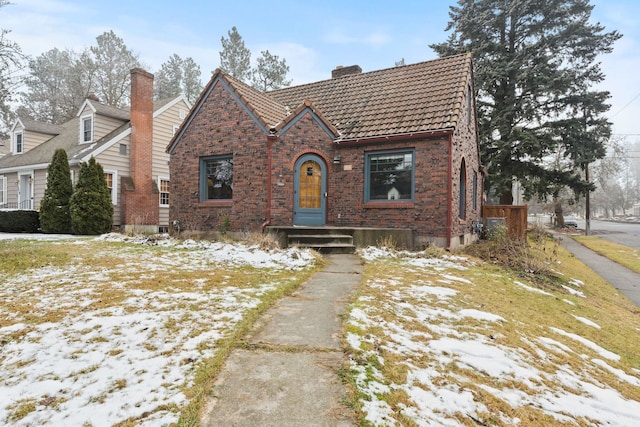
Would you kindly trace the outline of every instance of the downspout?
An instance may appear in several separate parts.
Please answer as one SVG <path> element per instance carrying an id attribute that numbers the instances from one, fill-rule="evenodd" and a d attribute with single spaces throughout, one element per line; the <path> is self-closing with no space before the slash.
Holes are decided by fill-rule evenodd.
<path id="1" fill-rule="evenodd" d="M 277 136 L 271 132 L 267 137 L 267 145 L 268 153 L 267 164 L 267 198 L 266 217 L 265 221 L 261 226 L 261 230 L 263 234 L 265 229 L 271 222 L 271 215 L 272 193 L 272 149 L 273 143 L 277 140 Z"/>
<path id="2" fill-rule="evenodd" d="M 452 220 L 452 164 L 453 157 L 452 138 L 452 133 L 449 133 L 448 142 L 449 142 L 448 153 L 448 160 L 447 183 L 447 219 L 446 224 L 447 233 L 446 240 L 446 249 L 450 250 L 451 246 Z"/>

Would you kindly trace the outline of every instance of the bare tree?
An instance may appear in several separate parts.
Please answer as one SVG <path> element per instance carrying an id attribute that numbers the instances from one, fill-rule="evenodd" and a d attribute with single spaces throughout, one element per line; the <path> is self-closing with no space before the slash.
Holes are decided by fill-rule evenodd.
<path id="1" fill-rule="evenodd" d="M 8 39 L 9 30 L 4 28 L 0 28 L 0 137 L 6 131 L 7 125 L 11 119 L 11 111 L 8 104 L 13 100 L 15 91 L 21 80 L 19 73 L 22 68 L 25 57 L 22 53 L 20 46 L 16 43 Z M 7 0 L 0 0 L 0 10 L 5 6 L 9 4 Z"/>

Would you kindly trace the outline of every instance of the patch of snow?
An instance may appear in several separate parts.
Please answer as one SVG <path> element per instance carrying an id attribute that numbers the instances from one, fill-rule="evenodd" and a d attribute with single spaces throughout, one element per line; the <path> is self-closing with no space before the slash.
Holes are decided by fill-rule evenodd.
<path id="1" fill-rule="evenodd" d="M 543 290 L 529 286 L 519 281 L 514 281 L 515 284 L 531 292 L 538 293 L 543 295 L 552 296 L 552 294 Z"/>
<path id="2" fill-rule="evenodd" d="M 620 356 L 601 347 L 592 341 L 573 333 L 569 333 L 559 328 L 551 327 L 550 329 L 556 333 L 570 338 L 574 340 L 579 342 L 589 348 L 593 350 L 603 357 L 610 360 L 620 360 Z"/>
<path id="3" fill-rule="evenodd" d="M 622 381 L 626 382 L 635 386 L 640 387 L 640 378 L 628 374 L 621 369 L 617 369 L 612 367 L 604 361 L 600 359 L 591 359 L 595 364 L 602 367 L 608 371 L 613 374 Z"/>
<path id="4" fill-rule="evenodd" d="M 562 288 L 566 290 L 571 294 L 582 298 L 586 298 L 586 297 L 583 292 L 579 291 L 565 285 L 562 285 Z"/>
<path id="5" fill-rule="evenodd" d="M 600 325 L 586 318 L 580 316 L 572 315 L 574 318 L 583 323 L 589 326 L 591 326 L 597 329 L 601 329 Z"/>

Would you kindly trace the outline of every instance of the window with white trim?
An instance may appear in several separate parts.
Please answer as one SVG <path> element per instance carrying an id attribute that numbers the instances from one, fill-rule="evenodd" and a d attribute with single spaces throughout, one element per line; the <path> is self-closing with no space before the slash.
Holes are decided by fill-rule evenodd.
<path id="1" fill-rule="evenodd" d="M 93 142 L 93 116 L 86 116 L 81 118 L 80 127 L 80 142 L 82 143 Z"/>
<path id="2" fill-rule="evenodd" d="M 164 207 L 169 206 L 169 196 L 170 192 L 169 181 L 168 179 L 160 178 L 159 179 L 158 183 L 159 189 L 159 204 Z"/>
<path id="3" fill-rule="evenodd" d="M 413 150 L 404 150 L 402 151 L 392 151 L 367 153 L 365 157 L 365 202 L 391 201 L 404 200 L 413 200 L 414 196 L 414 169 L 414 158 L 415 154 Z"/>
<path id="4" fill-rule="evenodd" d="M 111 196 L 112 202 L 115 206 L 117 203 L 117 172 L 105 171 L 104 176 Z"/>
<path id="5" fill-rule="evenodd" d="M 176 124 L 172 125 L 172 133 L 174 136 L 177 132 L 179 128 L 179 125 L 174 125 Z"/>
<path id="6" fill-rule="evenodd" d="M 14 151 L 12 151 L 16 154 L 23 153 L 24 149 L 23 133 L 21 132 L 15 132 L 14 135 Z"/>
<path id="7" fill-rule="evenodd" d="M 6 204 L 7 202 L 7 178 L 4 176 L 0 176 L 0 206 Z"/>

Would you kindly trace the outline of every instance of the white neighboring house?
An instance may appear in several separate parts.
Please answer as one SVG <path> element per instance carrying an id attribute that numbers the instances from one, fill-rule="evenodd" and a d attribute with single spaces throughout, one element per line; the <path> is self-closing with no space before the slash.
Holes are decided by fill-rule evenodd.
<path id="1" fill-rule="evenodd" d="M 38 210 L 45 191 L 47 176 L 47 168 L 56 150 L 62 147 L 67 153 L 72 175 L 72 183 L 76 183 L 80 164 L 87 161 L 93 156 L 103 167 L 114 205 L 114 225 L 125 230 L 134 228 L 152 231 L 167 229 L 169 224 L 169 156 L 165 149 L 191 106 L 183 95 L 153 102 L 153 75 L 141 69 L 132 69 L 131 110 L 125 110 L 109 106 L 92 99 L 85 100 L 75 118 L 59 126 L 21 118 L 10 128 L 9 154 L 0 157 L 0 209 L 17 209 Z"/>

